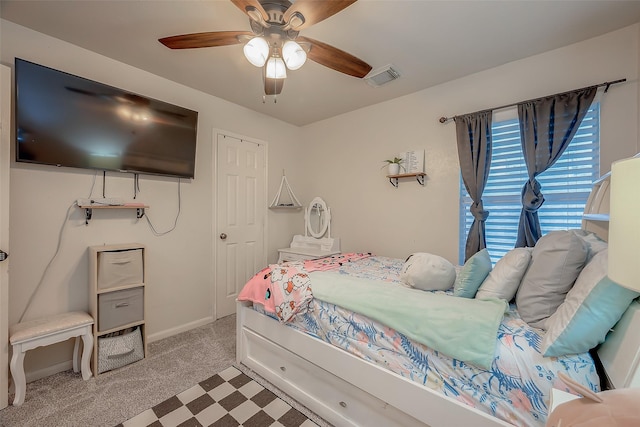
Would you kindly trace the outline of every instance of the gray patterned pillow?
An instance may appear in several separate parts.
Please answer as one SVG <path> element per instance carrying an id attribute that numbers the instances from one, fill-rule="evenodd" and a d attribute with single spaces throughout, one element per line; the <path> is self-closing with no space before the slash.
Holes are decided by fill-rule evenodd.
<path id="1" fill-rule="evenodd" d="M 546 330 L 545 322 L 564 301 L 566 295 L 571 288 L 586 262 L 590 247 L 582 239 L 572 232 L 568 231 L 554 231 L 544 236 L 539 240 L 534 248 L 530 265 L 522 280 L 521 284 L 516 295 L 516 304 L 521 317 L 525 322 L 534 327 Z"/>

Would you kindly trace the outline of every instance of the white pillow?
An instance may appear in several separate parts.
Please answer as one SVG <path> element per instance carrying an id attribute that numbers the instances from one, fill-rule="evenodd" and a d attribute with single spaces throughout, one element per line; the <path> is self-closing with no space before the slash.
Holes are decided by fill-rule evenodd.
<path id="1" fill-rule="evenodd" d="M 440 256 L 428 253 L 414 253 L 406 261 L 401 271 L 400 278 L 403 282 L 412 287 L 423 290 L 447 290 L 453 286 L 456 276 L 455 268 L 452 263 Z"/>
<path id="2" fill-rule="evenodd" d="M 499 259 L 495 266 L 481 285 L 475 297 L 476 299 L 493 298 L 504 299 L 510 302 L 514 297 L 525 273 L 530 263 L 533 248 L 522 247 L 513 249 Z"/>
<path id="3" fill-rule="evenodd" d="M 615 325 L 631 303 L 639 294 L 631 290 L 621 287 L 607 277 L 608 251 L 606 249 L 597 253 L 581 272 L 572 288 L 568 293 L 565 300 L 555 313 L 546 320 L 547 331 L 542 342 L 542 354 L 549 357 L 583 353 L 603 342 L 610 329 Z"/>

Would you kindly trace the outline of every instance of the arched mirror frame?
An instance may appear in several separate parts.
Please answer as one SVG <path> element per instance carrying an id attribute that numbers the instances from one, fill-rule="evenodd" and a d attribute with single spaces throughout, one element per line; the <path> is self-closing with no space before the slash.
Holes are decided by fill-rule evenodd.
<path id="1" fill-rule="evenodd" d="M 331 217 L 330 210 L 323 199 L 319 197 L 315 197 L 310 203 L 305 213 L 305 232 L 308 232 L 313 238 L 322 238 L 327 231 L 330 230 L 330 226 Z M 321 217 L 319 221 L 319 230 L 314 230 L 311 221 L 311 215 L 314 209 L 321 209 L 320 213 Z M 330 236 L 330 231 L 329 232 L 329 238 Z"/>

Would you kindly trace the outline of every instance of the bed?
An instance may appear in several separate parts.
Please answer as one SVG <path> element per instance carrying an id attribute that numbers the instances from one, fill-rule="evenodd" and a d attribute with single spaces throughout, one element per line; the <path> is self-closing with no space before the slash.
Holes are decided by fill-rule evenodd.
<path id="1" fill-rule="evenodd" d="M 507 426 L 512 425 L 543 426 L 547 416 L 552 388 L 565 388 L 558 375 L 561 371 L 595 391 L 600 391 L 600 381 L 619 387 L 639 385 L 638 363 L 640 340 L 629 332 L 640 320 L 640 304 L 634 302 L 622 311 L 622 318 L 597 351 L 543 358 L 540 348 L 545 333 L 524 323 L 513 303 L 504 308 L 497 330 L 492 360 L 477 359 L 470 363 L 462 359 L 470 356 L 451 357 L 414 340 L 406 334 L 383 324 L 374 318 L 353 312 L 331 302 L 316 297 L 315 291 L 327 300 L 338 290 L 330 285 L 340 279 L 375 282 L 379 288 L 372 288 L 375 295 L 385 295 L 383 285 L 402 287 L 399 277 L 405 261 L 365 254 L 349 254 L 348 263 L 339 258 L 324 260 L 329 266 L 293 264 L 283 270 L 282 283 L 295 284 L 295 273 L 307 274 L 315 293 L 305 293 L 306 288 L 298 284 L 300 305 L 309 308 L 300 312 L 293 302 L 290 310 L 276 313 L 257 302 L 264 289 L 259 289 L 255 297 L 237 301 L 237 362 L 248 367 L 335 426 Z M 272 273 L 283 266 L 271 266 L 255 276 L 262 283 L 271 283 Z M 451 300 L 451 290 L 428 292 Z M 597 374 L 600 361 L 605 374 Z M 599 354 L 601 361 L 594 360 L 592 354 Z M 473 341 L 473 337 L 462 336 L 463 340 Z M 325 283 L 328 287 L 323 290 L 320 284 Z"/>

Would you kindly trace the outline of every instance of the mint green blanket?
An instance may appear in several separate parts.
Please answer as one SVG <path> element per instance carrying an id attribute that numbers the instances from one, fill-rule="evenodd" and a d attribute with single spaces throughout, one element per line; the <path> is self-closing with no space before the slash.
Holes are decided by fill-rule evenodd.
<path id="1" fill-rule="evenodd" d="M 335 272 L 314 272 L 309 274 L 314 298 L 357 312 L 396 330 L 406 336 L 431 348 L 458 360 L 477 365 L 486 369 L 490 368 L 494 355 L 499 325 L 508 306 L 506 301 L 497 299 L 479 300 L 434 293 L 405 287 L 395 283 L 370 280 L 346 276 Z"/>

